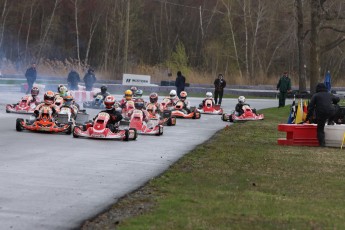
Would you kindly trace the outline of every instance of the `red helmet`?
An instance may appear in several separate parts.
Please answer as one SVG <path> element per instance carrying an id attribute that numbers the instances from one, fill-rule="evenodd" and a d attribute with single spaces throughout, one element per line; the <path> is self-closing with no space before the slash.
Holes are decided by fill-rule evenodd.
<path id="1" fill-rule="evenodd" d="M 158 100 L 158 94 L 156 93 L 151 93 L 149 97 L 150 98 L 150 102 L 152 103 L 156 103 Z"/>
<path id="2" fill-rule="evenodd" d="M 104 104 L 107 110 L 108 110 L 112 109 L 115 103 L 115 97 L 110 95 L 106 97 L 104 101 Z"/>
<path id="3" fill-rule="evenodd" d="M 142 110 L 140 109 L 144 108 L 144 104 L 145 106 L 144 101 L 142 98 L 138 98 L 136 99 L 135 100 L 134 105 L 136 109 Z"/>
<path id="4" fill-rule="evenodd" d="M 39 93 L 39 88 L 37 87 L 33 87 L 31 90 L 31 95 L 33 96 L 37 96 Z"/>
<path id="5" fill-rule="evenodd" d="M 54 92 L 50 91 L 47 91 L 44 96 L 44 103 L 48 105 L 50 105 L 54 103 L 54 100 L 55 96 Z"/>

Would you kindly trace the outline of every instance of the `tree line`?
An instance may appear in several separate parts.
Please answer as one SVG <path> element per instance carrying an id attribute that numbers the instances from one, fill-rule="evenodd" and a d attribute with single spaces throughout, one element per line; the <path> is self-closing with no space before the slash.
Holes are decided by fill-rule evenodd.
<path id="1" fill-rule="evenodd" d="M 20 68 L 24 68 L 32 61 L 39 62 L 45 59 L 62 60 L 74 60 L 78 65 L 92 66 L 118 79 L 125 72 L 130 72 L 132 68 L 139 65 L 154 66 L 172 72 L 179 70 L 203 72 L 215 76 L 220 72 L 225 74 L 230 82 L 256 84 L 268 82 L 272 78 L 276 79 L 284 71 L 288 71 L 298 83 L 301 90 L 305 90 L 307 82 L 311 86 L 321 79 L 326 70 L 331 70 L 334 82 L 344 77 L 345 63 L 344 31 L 345 5 L 343 0 L 191 0 L 17 0 L 0 0 L 0 54 L 1 60 L 10 60 Z"/>

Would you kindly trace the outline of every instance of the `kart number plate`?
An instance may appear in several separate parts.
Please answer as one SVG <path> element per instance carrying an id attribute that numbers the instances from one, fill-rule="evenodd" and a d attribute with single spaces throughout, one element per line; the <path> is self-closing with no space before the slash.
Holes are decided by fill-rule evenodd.
<path id="1" fill-rule="evenodd" d="M 97 135 L 93 135 L 93 137 L 97 138 L 101 138 L 106 137 L 102 134 L 95 134 Z"/>

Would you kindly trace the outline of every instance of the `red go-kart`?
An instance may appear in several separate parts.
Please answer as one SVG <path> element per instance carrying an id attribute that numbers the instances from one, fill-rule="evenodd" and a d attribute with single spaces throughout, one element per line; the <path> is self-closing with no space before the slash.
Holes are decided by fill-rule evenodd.
<path id="1" fill-rule="evenodd" d="M 16 130 L 18 131 L 27 130 L 32 131 L 43 132 L 58 133 L 63 132 L 67 134 L 71 134 L 72 129 L 72 125 L 70 124 L 61 124 L 61 125 L 56 122 L 52 116 L 52 109 L 48 106 L 42 106 L 41 110 L 40 108 L 39 114 L 36 120 L 35 121 L 25 120 L 19 117 L 16 121 Z"/>
<path id="2" fill-rule="evenodd" d="M 180 101 L 178 101 L 175 106 L 173 110 L 172 111 L 172 116 L 175 116 L 177 118 L 197 119 L 200 119 L 201 115 L 199 111 L 194 107 L 191 107 L 190 112 L 184 109 L 184 102 Z"/>
<path id="3" fill-rule="evenodd" d="M 264 119 L 264 115 L 262 114 L 257 114 L 248 106 L 244 106 L 241 108 L 245 111 L 244 112 L 243 114 L 238 116 L 235 112 L 234 112 L 230 114 L 222 114 L 222 118 L 220 118 L 224 121 L 236 122 L 239 121 L 249 121 L 262 120 Z"/>
<path id="4" fill-rule="evenodd" d="M 215 105 L 213 102 L 213 100 L 207 99 L 204 103 L 203 107 L 199 109 L 198 108 L 198 112 L 202 113 L 203 114 L 207 114 L 222 115 L 223 113 L 223 109 L 219 106 L 221 105 Z"/>
<path id="5" fill-rule="evenodd" d="M 7 104 L 6 107 L 6 112 L 9 113 L 19 113 L 32 114 L 39 103 L 39 101 L 33 102 L 32 101 L 32 96 L 28 95 L 26 95 L 22 97 L 20 102 L 16 104 Z"/>
<path id="6" fill-rule="evenodd" d="M 131 116 L 130 120 L 129 125 L 130 128 L 134 128 L 137 130 L 138 134 L 155 135 L 159 136 L 163 134 L 163 125 L 161 125 L 159 119 L 155 118 L 150 118 L 146 123 L 144 120 L 144 115 L 142 110 L 134 109 Z"/>
<path id="7" fill-rule="evenodd" d="M 95 120 L 93 122 L 89 122 L 85 124 L 82 126 L 75 126 L 73 129 L 73 136 L 74 138 L 83 137 L 97 139 L 103 139 L 122 140 L 126 141 L 131 140 L 135 140 L 137 137 L 137 130 L 132 128 L 128 129 L 112 131 L 107 127 L 107 124 L 110 118 L 109 114 L 104 112 L 100 112 L 97 116 Z"/>

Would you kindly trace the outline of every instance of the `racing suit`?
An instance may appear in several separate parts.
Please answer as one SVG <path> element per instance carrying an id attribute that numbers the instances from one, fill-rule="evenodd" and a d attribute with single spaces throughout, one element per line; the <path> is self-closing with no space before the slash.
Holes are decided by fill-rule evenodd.
<path id="1" fill-rule="evenodd" d="M 202 106 L 204 106 L 206 101 L 208 100 L 212 100 L 212 104 L 215 105 L 215 102 L 213 98 L 206 98 L 201 102 L 203 103 L 199 104 L 199 107 L 200 109 L 204 107 Z"/>
<path id="2" fill-rule="evenodd" d="M 190 107 L 190 102 L 189 101 L 185 99 L 186 100 L 179 100 L 184 103 L 183 109 L 188 113 L 190 113 L 191 112 Z"/>
<path id="3" fill-rule="evenodd" d="M 245 105 L 250 107 L 250 105 L 245 103 L 238 103 L 237 105 L 236 103 L 235 112 L 239 113 L 238 114 L 238 116 L 240 116 L 244 113 L 243 106 L 245 106 Z M 257 115 L 256 113 L 256 109 L 252 109 L 252 112 Z"/>
<path id="4" fill-rule="evenodd" d="M 122 119 L 122 116 L 120 112 L 116 111 L 115 107 L 114 107 L 110 110 L 104 110 L 100 112 L 108 113 L 110 116 L 110 118 L 107 124 L 107 128 L 109 128 L 112 132 L 116 132 L 118 128 L 118 121 L 119 123 Z M 94 120 L 96 119 L 98 115 L 94 118 Z"/>
<path id="5" fill-rule="evenodd" d="M 104 100 L 108 95 L 109 97 L 110 93 L 106 92 L 105 93 L 99 92 L 92 97 L 96 98 L 98 95 L 102 95 L 103 97 Z"/>
<path id="6" fill-rule="evenodd" d="M 34 111 L 34 117 L 35 115 L 36 119 L 40 119 L 41 111 L 42 108 L 46 106 L 51 108 L 50 109 L 52 110 L 52 114 L 51 114 L 53 118 L 59 111 L 59 107 L 54 104 L 46 105 L 48 104 L 42 103 L 40 104 L 36 107 Z"/>
<path id="7" fill-rule="evenodd" d="M 38 96 L 31 95 L 31 99 L 32 98 L 29 102 L 29 104 L 34 103 L 37 105 L 40 104 L 40 100 Z"/>

